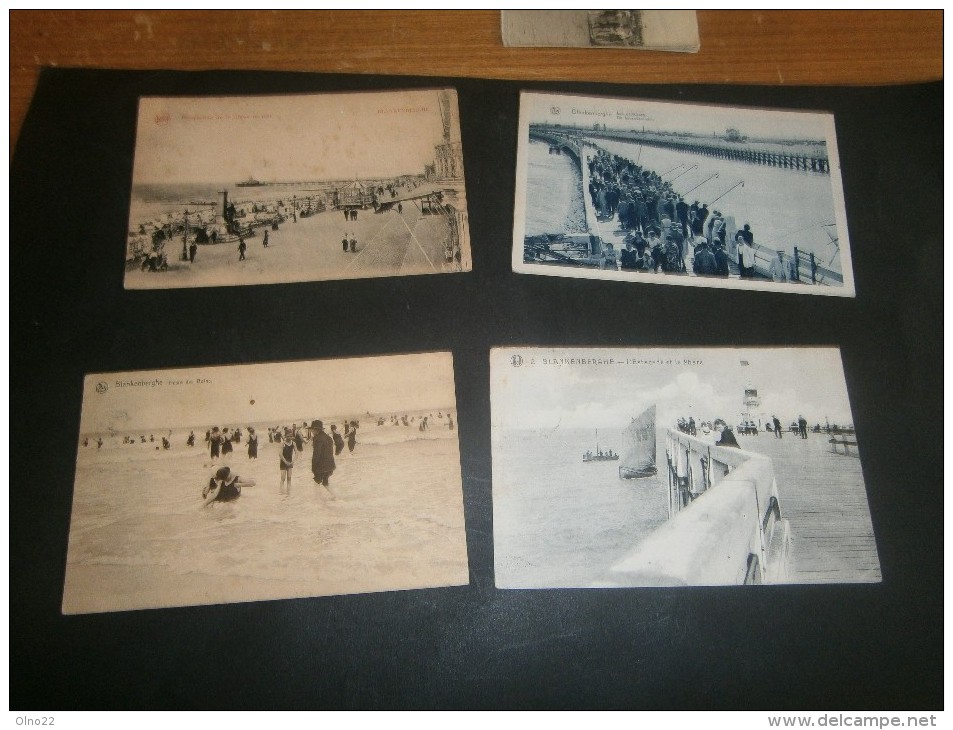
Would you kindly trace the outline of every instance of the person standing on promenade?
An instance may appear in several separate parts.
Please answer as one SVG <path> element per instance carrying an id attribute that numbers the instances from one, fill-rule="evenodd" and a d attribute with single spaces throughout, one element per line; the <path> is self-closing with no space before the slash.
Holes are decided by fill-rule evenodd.
<path id="1" fill-rule="evenodd" d="M 798 420 L 799 431 L 801 439 L 807 439 L 807 422 L 803 415 L 799 415 Z"/>
<path id="2" fill-rule="evenodd" d="M 356 252 L 356 248 L 357 242 L 353 234 L 353 232 L 349 240 L 349 248 L 351 253 Z"/>
<path id="3" fill-rule="evenodd" d="M 773 416 L 772 420 L 774 428 L 774 433 L 776 438 L 781 439 L 782 437 L 781 424 L 777 416 Z"/>
<path id="4" fill-rule="evenodd" d="M 739 242 L 739 263 L 741 271 L 741 276 L 745 278 L 753 278 L 754 274 L 755 256 L 754 248 L 743 238 Z"/>
<path id="5" fill-rule="evenodd" d="M 720 434 L 718 439 L 714 445 L 741 449 L 731 429 L 727 425 L 725 421 L 721 419 L 716 419 L 713 424 L 715 431 Z"/>
<path id="6" fill-rule="evenodd" d="M 708 248 L 707 243 L 699 243 L 695 250 L 693 265 L 693 270 L 696 275 L 701 276 L 714 276 L 717 272 L 717 263 L 715 258 Z"/>
<path id="7" fill-rule="evenodd" d="M 747 223 L 745 223 L 742 230 L 736 234 L 742 237 L 745 242 L 749 245 L 753 245 L 754 241 L 753 233 L 750 229 L 750 225 Z"/>
<path id="8" fill-rule="evenodd" d="M 715 247 L 713 254 L 716 264 L 716 276 L 728 277 L 730 272 L 729 271 L 728 256 L 723 247 L 720 245 Z"/>
<path id="9" fill-rule="evenodd" d="M 197 250 L 197 244 L 193 241 L 189 247 L 189 256 L 190 264 L 194 262 L 196 256 Z"/>
<path id="10" fill-rule="evenodd" d="M 312 460 L 312 471 L 315 482 L 324 486 L 329 487 L 329 479 L 335 470 L 334 449 L 333 439 L 323 430 L 323 422 L 319 420 L 313 420 L 310 427 L 313 447 Z"/>
<path id="11" fill-rule="evenodd" d="M 245 253 L 247 247 L 242 237 L 239 235 L 239 243 L 238 247 L 239 255 L 239 261 L 246 260 Z"/>
<path id="12" fill-rule="evenodd" d="M 342 248 L 343 252 L 348 252 L 349 244 L 348 237 L 347 239 L 347 234 L 345 231 L 343 239 L 342 240 Z"/>
<path id="13" fill-rule="evenodd" d="M 265 231 L 262 243 L 264 248 L 267 248 L 268 246 L 269 239 L 269 235 L 268 231 Z"/>
<path id="14" fill-rule="evenodd" d="M 633 252 L 633 243 L 634 237 L 627 237 L 625 241 L 625 247 L 620 253 L 620 270 L 635 270 L 637 266 L 635 254 Z"/>
<path id="15" fill-rule="evenodd" d="M 776 259 L 772 261 L 769 269 L 769 273 L 773 281 L 777 283 L 787 283 L 789 280 L 788 267 L 787 263 L 784 259 L 784 250 L 778 250 Z"/>

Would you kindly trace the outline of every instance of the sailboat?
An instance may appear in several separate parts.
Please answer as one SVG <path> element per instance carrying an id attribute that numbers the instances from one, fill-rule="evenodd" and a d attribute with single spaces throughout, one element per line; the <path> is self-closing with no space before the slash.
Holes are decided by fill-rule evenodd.
<path id="1" fill-rule="evenodd" d="M 598 430 L 596 430 L 596 452 L 588 451 L 584 454 L 582 459 L 584 463 L 610 461 L 617 461 L 620 455 L 609 450 L 603 452 L 600 448 L 598 442 Z"/>
<path id="2" fill-rule="evenodd" d="M 650 477 L 657 474 L 656 457 L 656 406 L 652 405 L 644 410 L 638 417 L 634 418 L 623 434 L 629 445 L 629 449 L 619 467 L 619 475 L 621 479 L 636 479 Z"/>

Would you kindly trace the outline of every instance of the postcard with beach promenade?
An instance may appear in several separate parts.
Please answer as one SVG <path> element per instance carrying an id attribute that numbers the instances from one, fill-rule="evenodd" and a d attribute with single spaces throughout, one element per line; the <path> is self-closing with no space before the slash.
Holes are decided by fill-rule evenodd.
<path id="1" fill-rule="evenodd" d="M 839 349 L 833 348 L 562 349 L 508 348 L 491 352 L 491 382 L 495 580 L 499 588 L 619 587 L 881 582 L 881 571 L 861 465 L 863 447 L 855 433 Z"/>
<path id="2" fill-rule="evenodd" d="M 512 264 L 515 272 L 621 281 L 841 296 L 855 296 L 845 207 L 833 114 L 523 92 L 521 96 Z"/>
<path id="3" fill-rule="evenodd" d="M 65 615 L 465 585 L 469 582 L 452 357 L 449 352 L 393 356 L 87 375 L 85 381 L 62 609 Z"/>
<path id="4" fill-rule="evenodd" d="M 470 271 L 471 265 L 468 219 L 457 97 L 454 89 L 421 90 L 280 96 L 140 98 L 126 253 L 125 288 L 138 289 L 264 284 Z"/>

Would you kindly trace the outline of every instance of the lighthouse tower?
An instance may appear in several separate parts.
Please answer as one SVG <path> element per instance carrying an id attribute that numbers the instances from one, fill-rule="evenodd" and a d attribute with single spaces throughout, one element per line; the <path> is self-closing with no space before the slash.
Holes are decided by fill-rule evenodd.
<path id="1" fill-rule="evenodd" d="M 755 420 L 752 416 L 752 411 L 760 407 L 761 401 L 756 388 L 747 385 L 744 390 L 743 403 L 743 409 L 742 416 L 744 421 L 751 422 Z M 761 426 L 760 419 L 758 425 Z"/>

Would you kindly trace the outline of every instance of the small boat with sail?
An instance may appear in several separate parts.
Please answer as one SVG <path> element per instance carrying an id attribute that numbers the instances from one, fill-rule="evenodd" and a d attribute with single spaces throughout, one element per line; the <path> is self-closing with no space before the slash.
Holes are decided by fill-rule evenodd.
<path id="1" fill-rule="evenodd" d="M 617 461 L 619 458 L 619 454 L 614 452 L 610 449 L 605 451 L 601 450 L 598 441 L 598 429 L 596 432 L 596 451 L 594 452 L 590 450 L 583 454 L 583 463 L 610 461 Z"/>
<path id="2" fill-rule="evenodd" d="M 639 479 L 657 475 L 656 456 L 656 406 L 652 405 L 644 410 L 638 417 L 634 418 L 623 434 L 629 447 L 619 467 L 619 478 L 624 479 Z"/>

